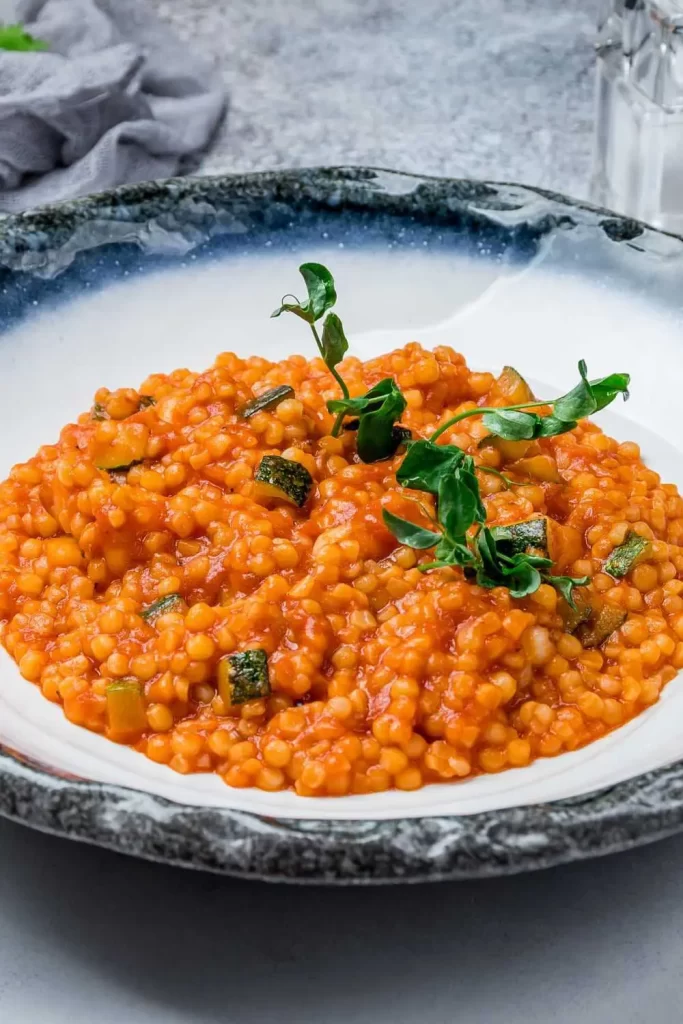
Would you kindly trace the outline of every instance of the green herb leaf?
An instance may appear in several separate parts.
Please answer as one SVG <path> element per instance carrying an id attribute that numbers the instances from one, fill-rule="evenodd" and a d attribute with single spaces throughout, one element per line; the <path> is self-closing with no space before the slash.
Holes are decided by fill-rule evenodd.
<path id="1" fill-rule="evenodd" d="M 483 527 L 476 540 L 476 547 L 480 557 L 481 563 L 477 571 L 476 580 L 479 585 L 490 589 L 497 586 L 503 586 L 509 589 L 512 596 L 519 598 L 524 597 L 538 589 L 541 582 L 541 576 L 539 569 L 551 566 L 553 562 L 541 556 L 518 552 L 511 556 L 504 554 L 491 528 Z"/>
<path id="2" fill-rule="evenodd" d="M 298 301 L 294 302 L 286 302 L 283 300 L 289 296 L 284 296 L 281 305 L 271 313 L 271 318 L 279 317 L 284 312 L 290 312 L 298 316 L 309 324 L 314 324 L 313 316 L 305 303 L 303 304 Z M 296 298 L 294 295 L 290 297 Z"/>
<path id="3" fill-rule="evenodd" d="M 466 456 L 460 465 L 456 466 L 451 473 L 445 472 L 441 478 L 438 491 L 438 510 L 439 522 L 452 538 L 463 538 L 473 523 L 485 523 L 486 511 L 482 502 L 476 477 L 472 457 Z"/>
<path id="4" fill-rule="evenodd" d="M 328 411 L 340 415 L 346 413 L 358 415 L 358 419 L 352 428 L 358 430 L 357 448 L 360 458 L 367 463 L 387 458 L 394 454 L 399 445 L 406 442 L 411 436 L 405 428 L 398 428 L 394 425 L 406 408 L 406 401 L 393 378 L 385 378 L 368 391 L 365 395 L 361 397 L 327 401 Z"/>
<path id="5" fill-rule="evenodd" d="M 394 394 L 401 394 L 392 378 L 386 378 L 377 383 L 364 395 L 359 397 L 327 401 L 328 410 L 334 413 L 345 412 L 358 415 L 381 408 L 387 395 Z"/>
<path id="6" fill-rule="evenodd" d="M 561 420 L 554 414 L 543 416 L 533 413 L 502 409 L 485 413 L 482 418 L 482 422 L 489 430 L 491 434 L 507 440 L 529 440 L 566 433 L 577 425 L 575 420 L 569 421 Z"/>
<path id="7" fill-rule="evenodd" d="M 499 557 L 495 538 L 490 528 L 484 526 L 476 538 L 475 547 L 482 564 L 480 571 L 492 578 L 499 576 Z M 491 583 L 490 586 L 499 585 L 496 583 Z"/>
<path id="8" fill-rule="evenodd" d="M 475 561 L 475 556 L 467 545 L 464 539 L 462 541 L 454 540 L 449 537 L 444 537 L 436 548 L 435 553 L 436 557 L 445 564 L 465 566 L 470 564 Z"/>
<path id="9" fill-rule="evenodd" d="M 404 440 L 403 436 L 395 431 L 394 426 L 406 408 L 406 400 L 393 379 L 389 378 L 372 388 L 365 397 L 373 401 L 382 394 L 376 390 L 383 387 L 384 391 L 381 403 L 378 407 L 371 407 L 360 415 L 357 439 L 357 452 L 362 461 L 368 463 L 391 457 Z"/>
<path id="10" fill-rule="evenodd" d="M 581 381 L 570 393 L 554 401 L 554 414 L 557 419 L 565 422 L 576 421 L 604 408 L 609 404 L 620 394 L 628 398 L 629 375 L 617 373 L 594 381 L 589 381 L 587 377 L 587 367 L 585 361 L 581 360 L 578 365 Z"/>
<path id="11" fill-rule="evenodd" d="M 21 24 L 13 24 L 11 25 L 0 25 L 0 50 L 30 52 L 43 51 L 48 49 L 48 44 L 44 41 L 36 38 L 27 33 Z"/>
<path id="12" fill-rule="evenodd" d="M 337 296 L 333 276 L 325 266 L 317 263 L 305 263 L 300 266 L 299 270 L 307 287 L 308 295 L 308 301 L 307 306 L 315 322 L 336 304 Z"/>
<path id="13" fill-rule="evenodd" d="M 465 453 L 458 447 L 451 445 L 438 445 L 426 440 L 419 440 L 410 444 L 407 453 L 396 474 L 397 481 L 404 486 L 438 495 L 441 478 L 444 474 L 455 469 L 465 458 Z"/>
<path id="14" fill-rule="evenodd" d="M 577 610 L 573 595 L 573 591 L 575 587 L 586 586 L 590 580 L 588 576 L 574 578 L 567 576 L 560 576 L 544 575 L 544 581 L 550 584 L 557 589 L 573 610 Z"/>
<path id="15" fill-rule="evenodd" d="M 596 407 L 595 411 L 599 411 L 608 405 L 621 393 L 625 401 L 629 399 L 630 374 L 616 373 L 603 378 L 591 382 L 591 389 L 596 403 Z"/>
<path id="16" fill-rule="evenodd" d="M 277 317 L 283 312 L 291 312 L 303 319 L 311 325 L 318 320 L 335 304 L 337 297 L 333 278 L 329 270 L 321 264 L 313 263 L 308 263 L 300 265 L 299 270 L 305 282 L 308 294 L 308 302 L 302 303 L 294 296 L 285 296 L 280 306 L 270 316 Z M 286 298 L 294 298 L 296 302 L 285 302 Z"/>
<path id="17" fill-rule="evenodd" d="M 139 613 L 142 618 L 149 622 L 154 622 L 156 618 L 171 610 L 181 604 L 183 599 L 179 593 L 172 593 L 157 599 L 146 608 Z"/>
<path id="18" fill-rule="evenodd" d="M 401 543 L 418 550 L 434 547 L 442 540 L 442 534 L 428 530 L 416 524 L 395 515 L 384 508 L 382 514 L 386 526 Z"/>
<path id="19" fill-rule="evenodd" d="M 556 400 L 554 404 L 554 414 L 556 418 L 564 422 L 575 421 L 581 418 L 588 416 L 595 411 L 596 403 L 593 397 L 590 383 L 586 377 L 586 362 L 581 360 L 578 365 L 581 380 L 579 384 L 567 394 Z"/>
<path id="20" fill-rule="evenodd" d="M 509 440 L 528 440 L 538 436 L 537 432 L 541 418 L 536 414 L 514 410 L 502 409 L 485 413 L 482 418 L 483 423 L 491 434 Z"/>
<path id="21" fill-rule="evenodd" d="M 334 313 L 329 313 L 325 320 L 322 333 L 322 356 L 327 366 L 331 369 L 341 362 L 348 349 L 348 344 L 340 318 Z"/>
<path id="22" fill-rule="evenodd" d="M 573 429 L 577 426 L 577 421 L 573 420 L 567 421 L 563 421 L 553 414 L 543 417 L 538 417 L 539 421 L 539 427 L 535 437 L 550 437 L 565 433 Z"/>
<path id="23" fill-rule="evenodd" d="M 541 581 L 541 576 L 538 570 L 528 562 L 524 562 L 517 566 L 503 585 L 509 588 L 511 596 L 520 599 L 533 593 L 539 588 Z"/>
<path id="24" fill-rule="evenodd" d="M 418 566 L 419 571 L 426 572 L 432 569 L 457 566 L 469 569 L 476 560 L 475 556 L 464 541 L 462 542 L 455 541 L 444 535 L 435 550 L 435 561 Z"/>

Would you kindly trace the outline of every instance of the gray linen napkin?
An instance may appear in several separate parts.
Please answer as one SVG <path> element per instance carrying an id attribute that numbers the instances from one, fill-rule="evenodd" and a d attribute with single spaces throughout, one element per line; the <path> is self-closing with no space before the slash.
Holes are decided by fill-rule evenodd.
<path id="1" fill-rule="evenodd" d="M 146 0 L 0 0 L 0 23 L 22 22 L 29 33 L 49 43 L 47 52 L 0 51 L 0 212 L 16 212 L 48 202 L 82 195 L 126 183 L 184 173 L 196 166 L 197 156 L 206 147 L 225 110 L 225 91 L 217 72 L 178 38 L 146 7 Z"/>

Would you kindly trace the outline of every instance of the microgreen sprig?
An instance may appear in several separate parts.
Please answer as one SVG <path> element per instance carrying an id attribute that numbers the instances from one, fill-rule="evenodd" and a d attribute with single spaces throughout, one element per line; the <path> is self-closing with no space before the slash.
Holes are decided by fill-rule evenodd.
<path id="1" fill-rule="evenodd" d="M 303 303 L 294 295 L 284 295 L 280 306 L 270 314 L 272 318 L 278 317 L 284 312 L 293 313 L 309 324 L 320 355 L 342 390 L 345 399 L 349 398 L 348 388 L 336 368 L 343 358 L 348 348 L 348 344 L 341 321 L 336 314 L 329 314 L 323 323 L 322 338 L 315 324 L 336 304 L 337 295 L 333 277 L 327 268 L 317 263 L 304 263 L 299 268 L 307 289 L 309 299 Z M 337 436 L 339 429 L 336 424 L 332 436 Z M 285 301 L 292 298 L 293 302 Z"/>
<path id="2" fill-rule="evenodd" d="M 404 487 L 432 494 L 436 500 L 436 519 L 422 509 L 433 530 L 383 509 L 384 523 L 399 542 L 420 551 L 434 548 L 434 560 L 419 567 L 422 571 L 449 566 L 459 566 L 482 587 L 507 586 L 512 596 L 520 598 L 535 592 L 543 582 L 553 585 L 574 608 L 573 588 L 588 584 L 588 578 L 550 574 L 553 562 L 543 554 L 515 549 L 505 528 L 486 525 L 486 511 L 480 492 L 476 470 L 495 474 L 509 487 L 517 483 L 493 467 L 477 467 L 473 458 L 455 445 L 438 445 L 435 441 L 460 420 L 479 415 L 490 436 L 513 441 L 542 439 L 571 431 L 581 419 L 603 409 L 620 394 L 628 399 L 629 374 L 619 373 L 589 381 L 585 360 L 578 363 L 580 381 L 571 391 L 557 399 L 528 401 L 503 407 L 473 407 L 451 417 L 434 432 L 429 440 L 412 441 L 408 430 L 396 425 L 408 404 L 393 378 L 382 379 L 363 396 L 353 398 L 337 367 L 349 349 L 341 319 L 330 310 L 338 300 L 334 280 L 328 269 L 319 263 L 306 263 L 299 268 L 309 295 L 303 303 L 295 295 L 285 295 L 273 318 L 290 311 L 309 324 L 321 357 L 339 385 L 343 398 L 327 401 L 328 410 L 336 415 L 331 435 L 338 436 L 342 428 L 357 431 L 357 453 L 364 462 L 389 458 L 403 442 L 408 450 L 395 476 Z M 529 410 L 551 407 L 551 413 L 542 415 Z M 324 317 L 321 335 L 316 325 Z"/>
<path id="3" fill-rule="evenodd" d="M 280 306 L 270 316 L 277 317 L 284 312 L 290 312 L 298 316 L 309 324 L 321 357 L 339 385 L 343 396 L 342 400 L 329 400 L 327 406 L 329 411 L 336 414 L 331 436 L 339 436 L 346 415 L 357 417 L 357 448 L 359 456 L 364 462 L 372 462 L 391 457 L 406 438 L 407 432 L 395 426 L 406 407 L 406 401 L 392 377 L 381 380 L 362 397 L 351 398 L 347 385 L 336 368 L 348 350 L 348 343 L 341 320 L 336 313 L 328 312 L 336 303 L 337 295 L 333 277 L 327 268 L 317 263 L 305 263 L 299 269 L 308 291 L 308 299 L 302 303 L 295 295 L 284 295 Z M 321 338 L 316 324 L 324 315 Z"/>
<path id="4" fill-rule="evenodd" d="M 490 434 L 508 440 L 529 440 L 559 435 L 573 429 L 579 420 L 603 409 L 621 393 L 625 401 L 629 396 L 630 375 L 622 373 L 617 373 L 592 381 L 587 379 L 587 367 L 584 360 L 580 360 L 578 366 L 581 381 L 573 390 L 558 399 L 536 400 L 500 408 L 476 407 L 456 414 L 439 427 L 430 437 L 433 442 L 459 421 L 480 414 Z M 553 407 L 553 413 L 545 416 L 523 410 L 540 407 Z"/>
<path id="5" fill-rule="evenodd" d="M 486 526 L 486 511 L 481 499 L 474 460 L 455 445 L 435 445 L 432 440 L 420 440 L 412 443 L 396 475 L 397 481 L 407 487 L 433 494 L 437 500 L 437 530 L 427 529 L 383 509 L 384 523 L 400 543 L 418 550 L 435 547 L 435 560 L 418 567 L 424 572 L 437 568 L 460 566 L 482 586 L 488 588 L 503 586 L 508 588 L 513 597 L 520 598 L 535 592 L 543 581 L 555 586 L 573 607 L 573 588 L 588 583 L 588 577 L 554 576 L 546 571 L 553 566 L 552 559 L 529 552 L 513 551 L 502 530 Z"/>

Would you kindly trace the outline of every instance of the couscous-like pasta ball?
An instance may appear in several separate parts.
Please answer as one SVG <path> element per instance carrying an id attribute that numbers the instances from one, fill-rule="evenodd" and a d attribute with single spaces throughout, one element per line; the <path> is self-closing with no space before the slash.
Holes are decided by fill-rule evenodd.
<path id="1" fill-rule="evenodd" d="M 411 519 L 418 501 L 429 513 L 431 497 L 398 485 L 395 474 L 403 454 L 367 465 L 359 461 L 353 430 L 334 437 L 326 401 L 340 394 L 323 361 L 295 356 L 278 363 L 225 353 L 204 374 L 182 369 L 149 377 L 138 389 L 98 390 L 93 407 L 26 463 L 15 466 L 0 488 L 0 611 L 2 642 L 23 674 L 75 724 L 127 745 L 179 773 L 217 772 L 228 785 L 274 791 L 292 788 L 302 796 L 340 796 L 419 787 L 518 767 L 589 744 L 650 706 L 683 664 L 683 502 L 676 489 L 643 464 L 637 444 L 614 441 L 588 420 L 557 437 L 487 446 L 482 418 L 463 419 L 442 437 L 494 472 L 476 472 L 489 524 L 514 526 L 542 520 L 558 571 L 589 578 L 579 610 L 571 609 L 554 587 L 544 583 L 530 596 L 516 600 L 504 586 L 486 590 L 456 567 L 420 570 L 434 556 L 399 543 L 383 522 L 383 509 Z M 429 351 L 414 344 L 365 363 L 348 357 L 340 367 L 353 396 L 389 376 L 394 379 L 408 402 L 400 423 L 421 439 L 462 409 L 514 400 L 509 377 L 473 371 L 450 347 Z M 277 388 L 279 398 L 248 410 L 246 404 Z"/>

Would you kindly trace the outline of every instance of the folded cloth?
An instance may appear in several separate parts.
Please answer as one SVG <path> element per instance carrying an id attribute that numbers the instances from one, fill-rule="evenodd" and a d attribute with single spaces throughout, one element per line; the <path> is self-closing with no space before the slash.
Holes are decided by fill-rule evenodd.
<path id="1" fill-rule="evenodd" d="M 0 0 L 0 19 L 4 24 L 22 23 L 29 34 L 48 43 L 48 50 L 37 52 L 0 51 L 0 212 L 14 212 L 57 200 L 78 196 L 123 184 L 192 171 L 224 114 L 226 99 L 222 82 L 208 61 L 194 54 L 146 6 L 146 0 Z"/>

